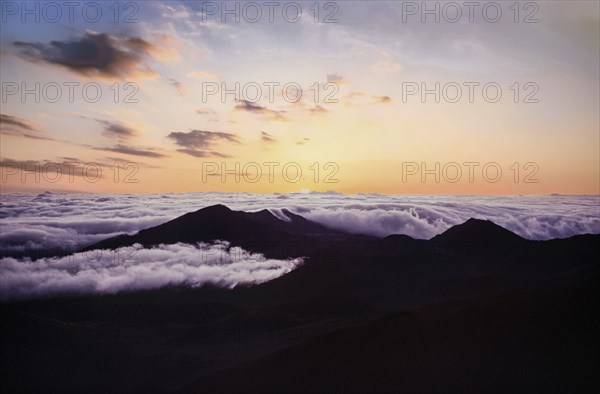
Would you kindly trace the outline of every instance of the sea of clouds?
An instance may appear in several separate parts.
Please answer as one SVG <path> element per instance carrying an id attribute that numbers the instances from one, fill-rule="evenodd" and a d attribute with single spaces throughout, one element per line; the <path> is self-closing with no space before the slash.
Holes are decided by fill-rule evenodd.
<path id="1" fill-rule="evenodd" d="M 298 264 L 298 260 L 268 260 L 258 255 L 251 255 L 247 261 L 217 265 L 207 263 L 197 257 L 207 246 L 176 245 L 137 250 L 126 266 L 110 265 L 107 251 L 99 258 L 90 259 L 89 255 L 77 254 L 63 257 L 30 259 L 24 256 L 38 257 L 36 251 L 59 250 L 63 252 L 75 252 L 88 245 L 118 234 L 134 232 L 166 222 L 191 211 L 215 204 L 223 204 L 235 210 L 255 211 L 268 208 L 278 215 L 284 208 L 334 229 L 383 237 L 392 234 L 406 234 L 414 238 L 427 239 L 471 218 L 488 219 L 528 239 L 540 240 L 569 237 L 577 234 L 600 233 L 600 196 L 451 196 L 359 194 L 347 195 L 332 192 L 316 193 L 262 194 L 234 193 L 205 193 L 133 195 L 63 194 L 46 192 L 38 195 L 22 194 L 3 194 L 0 203 L 0 246 L 3 256 L 21 256 L 0 258 L 0 294 L 50 294 L 66 290 L 73 291 L 113 292 L 128 289 L 155 288 L 170 284 L 198 285 L 208 282 L 231 286 L 241 283 L 260 283 L 288 272 Z M 231 248 L 236 254 L 243 251 L 216 244 L 210 247 L 224 248 L 226 256 Z M 266 264 L 249 267 L 249 262 Z"/>

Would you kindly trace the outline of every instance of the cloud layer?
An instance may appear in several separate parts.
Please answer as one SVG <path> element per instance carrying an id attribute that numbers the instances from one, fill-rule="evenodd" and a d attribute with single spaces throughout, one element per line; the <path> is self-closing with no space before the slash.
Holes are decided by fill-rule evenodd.
<path id="1" fill-rule="evenodd" d="M 114 251 L 98 250 L 57 258 L 45 258 L 34 261 L 27 259 L 4 258 L 0 260 L 2 283 L 0 287 L 0 300 L 18 299 L 61 294 L 109 294 L 126 291 L 155 289 L 167 286 L 184 286 L 197 287 L 207 283 L 231 288 L 241 284 L 256 284 L 271 280 L 291 271 L 303 262 L 301 258 L 282 260 L 267 259 L 261 254 L 250 253 L 238 247 L 232 247 L 226 242 L 216 242 L 212 244 L 189 245 L 185 244 L 164 245 L 154 248 L 143 248 L 139 245 L 118 249 Z"/>
<path id="2" fill-rule="evenodd" d="M 345 195 L 331 192 L 325 193 L 257 194 L 241 193 L 204 193 L 131 195 L 42 193 L 38 195 L 20 194 L 4 194 L 0 203 L 0 246 L 5 255 L 16 251 L 33 252 L 37 249 L 61 249 L 69 252 L 121 233 L 131 233 L 166 222 L 184 214 L 213 204 L 224 204 L 235 210 L 257 211 L 266 208 L 276 211 L 285 208 L 330 227 L 354 233 L 360 233 L 384 237 L 391 234 L 406 234 L 416 238 L 427 239 L 471 218 L 488 219 L 526 238 L 539 240 L 566 237 L 586 233 L 600 233 L 600 196 L 426 196 L 361 194 Z"/>
<path id="3" fill-rule="evenodd" d="M 16 194 L 3 195 L 0 204 L 0 246 L 3 256 L 30 256 L 21 258 L 7 257 L 0 259 L 0 299 L 22 298 L 63 293 L 112 293 L 128 290 L 153 289 L 169 285 L 198 286 L 207 283 L 230 287 L 240 284 L 256 284 L 281 276 L 301 264 L 303 259 L 274 260 L 230 246 L 226 241 L 217 241 L 210 245 L 164 245 L 149 249 L 141 246 L 77 253 L 82 247 L 121 233 L 131 233 L 160 224 L 194 210 L 218 203 L 224 204 L 233 209 L 252 211 L 268 208 L 279 217 L 283 217 L 280 210 L 285 208 L 332 228 L 383 237 L 392 234 L 406 234 L 416 238 L 428 239 L 471 217 L 491 220 L 526 238 L 533 239 L 561 238 L 586 233 L 600 233 L 599 196 L 457 196 L 345 195 L 333 192 L 321 193 L 261 194 L 237 193 L 195 193 L 158 195 L 58 194 L 46 192 L 38 195 Z M 70 254 L 64 257 L 46 257 L 48 252 L 59 255 Z"/>

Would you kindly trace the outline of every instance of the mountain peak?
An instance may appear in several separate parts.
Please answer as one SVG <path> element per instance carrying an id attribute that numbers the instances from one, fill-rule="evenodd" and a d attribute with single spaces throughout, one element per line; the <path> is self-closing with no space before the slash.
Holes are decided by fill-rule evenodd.
<path id="1" fill-rule="evenodd" d="M 500 226 L 489 220 L 484 220 L 471 218 L 463 223 L 452 227 L 441 234 L 434 236 L 432 240 L 445 246 L 464 246 L 468 245 L 475 246 L 505 246 L 509 244 L 521 243 L 524 239 L 512 232 Z"/>
<path id="2" fill-rule="evenodd" d="M 226 206 L 222 204 L 217 204 L 209 206 L 200 209 L 196 211 L 196 213 L 205 212 L 231 212 L 232 210 Z"/>
<path id="3" fill-rule="evenodd" d="M 487 219 L 482 219 L 470 218 L 464 223 L 484 223 L 488 222 L 493 224 L 494 223 Z"/>
<path id="4" fill-rule="evenodd" d="M 86 248 L 87 250 L 94 249 L 113 248 L 132 245 L 138 243 L 147 246 L 162 244 L 208 242 L 215 240 L 224 240 L 236 245 L 248 247 L 258 247 L 285 240 L 297 235 L 326 234 L 334 232 L 326 227 L 289 212 L 292 216 L 290 221 L 281 220 L 269 210 L 265 209 L 255 212 L 234 211 L 222 204 L 216 204 L 186 214 L 170 221 L 157 226 L 142 230 L 133 235 L 122 235 L 105 240 Z"/>

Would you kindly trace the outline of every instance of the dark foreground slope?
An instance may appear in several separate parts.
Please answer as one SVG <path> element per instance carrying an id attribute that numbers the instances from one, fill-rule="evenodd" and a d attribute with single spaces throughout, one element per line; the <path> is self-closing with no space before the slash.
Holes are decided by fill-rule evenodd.
<path id="1" fill-rule="evenodd" d="M 597 289 L 600 276 L 597 260 L 599 235 L 584 235 L 567 239 L 538 242 L 525 240 L 490 222 L 471 219 L 426 242 L 397 234 L 383 239 L 335 232 L 288 212 L 284 222 L 267 211 L 254 213 L 236 212 L 220 205 L 200 210 L 138 234 L 113 238 L 94 246 L 108 248 L 140 243 L 147 246 L 163 243 L 208 241 L 221 239 L 277 257 L 307 257 L 305 265 L 284 276 L 258 286 L 228 290 L 207 286 L 198 289 L 176 288 L 112 295 L 69 296 L 0 303 L 0 384 L 5 392 L 315 392 L 319 393 L 418 392 L 598 392 L 599 314 Z"/>
<path id="2" fill-rule="evenodd" d="M 345 328 L 315 337 L 305 342 L 203 378 L 185 387 L 181 392 L 242 393 L 260 392 L 319 393 L 341 392 L 346 393 L 435 393 L 450 392 L 473 393 L 529 393 L 598 392 L 600 381 L 597 371 L 600 361 L 600 341 L 596 338 L 600 328 L 598 293 L 600 282 L 596 280 L 550 293 L 525 294 L 438 305 L 390 315 L 362 325 Z"/>

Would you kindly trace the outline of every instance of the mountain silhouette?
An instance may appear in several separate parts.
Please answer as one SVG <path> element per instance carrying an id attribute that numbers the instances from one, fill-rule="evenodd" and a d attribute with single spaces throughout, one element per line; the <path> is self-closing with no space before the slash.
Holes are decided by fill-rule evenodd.
<path id="1" fill-rule="evenodd" d="M 103 249 L 112 249 L 138 243 L 147 246 L 162 244 L 208 242 L 216 240 L 225 240 L 237 245 L 253 248 L 259 248 L 268 244 L 285 242 L 291 239 L 310 238 L 335 235 L 342 238 L 349 237 L 353 239 L 373 240 L 379 238 L 357 234 L 353 235 L 331 229 L 305 218 L 286 209 L 281 210 L 283 217 L 277 216 L 267 209 L 255 212 L 234 211 L 224 205 L 218 204 L 189 213 L 160 225 L 140 231 L 133 235 L 121 235 L 104 240 L 85 248 L 84 250 Z M 464 247 L 502 247 L 522 245 L 526 240 L 506 229 L 490 221 L 471 218 L 463 223 L 452 227 L 429 240 L 438 245 L 449 248 Z M 389 243 L 396 243 L 402 245 L 411 245 L 421 241 L 404 234 L 393 234 L 384 238 Z"/>
<path id="2" fill-rule="evenodd" d="M 83 250 L 104 249 L 113 249 L 119 247 L 128 246 L 138 243 L 144 246 L 151 246 L 161 244 L 208 242 L 216 240 L 225 240 L 237 245 L 253 248 L 276 242 L 282 242 L 296 236 L 331 234 L 338 233 L 319 224 L 306 219 L 287 210 L 282 210 L 283 215 L 289 220 L 282 220 L 266 209 L 256 212 L 235 211 L 223 205 L 217 204 L 192 212 L 160 225 L 140 231 L 133 235 L 122 235 L 116 236 L 87 247 Z"/>
<path id="3" fill-rule="evenodd" d="M 482 220 L 472 218 L 461 224 L 452 227 L 444 232 L 433 237 L 431 240 L 436 243 L 445 247 L 492 247 L 496 248 L 522 245 L 526 240 L 518 235 L 488 220 Z"/>

